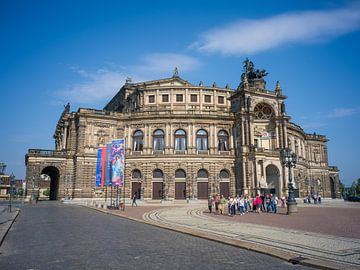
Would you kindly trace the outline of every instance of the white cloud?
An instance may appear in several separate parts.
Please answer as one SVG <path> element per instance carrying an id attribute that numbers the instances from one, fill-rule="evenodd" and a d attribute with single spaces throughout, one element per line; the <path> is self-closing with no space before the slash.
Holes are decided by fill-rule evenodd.
<path id="1" fill-rule="evenodd" d="M 328 118 L 340 118 L 354 115 L 355 114 L 359 113 L 359 109 L 357 108 L 337 108 L 332 111 L 332 112 L 327 115 Z"/>
<path id="2" fill-rule="evenodd" d="M 308 43 L 326 40 L 357 30 L 360 26 L 360 5 L 352 5 L 341 9 L 322 11 L 313 11 L 297 13 L 288 13 L 264 19 L 256 20 L 243 20 L 237 21 L 219 28 L 212 29 L 202 34 L 199 40 L 189 46 L 196 49 L 201 52 L 220 53 L 226 55 L 235 55 L 252 54 L 278 47 L 285 44 L 299 43 L 297 42 Z"/>
<path id="3" fill-rule="evenodd" d="M 185 72 L 194 70 L 200 67 L 201 65 L 200 61 L 193 57 L 181 54 L 169 53 L 155 53 L 146 55 L 142 60 L 142 63 L 133 67 L 133 70 L 137 73 L 139 73 L 152 76 L 152 78 L 150 79 L 154 79 L 153 75 L 154 76 L 157 76 L 161 74 L 168 74 L 171 76 L 176 66 L 180 72 Z"/>
<path id="4" fill-rule="evenodd" d="M 67 87 L 55 93 L 62 103 L 70 102 L 71 104 L 75 103 L 80 104 L 96 104 L 103 105 L 113 97 L 125 82 L 127 77 L 131 77 L 133 82 L 136 82 L 148 80 L 159 79 L 163 76 L 168 77 L 172 76 L 175 67 L 178 67 L 181 75 L 181 72 L 191 71 L 196 69 L 202 64 L 195 58 L 181 54 L 167 53 L 155 53 L 146 55 L 142 60 L 140 64 L 128 67 L 115 65 L 114 63 L 106 64 L 111 68 L 103 68 L 99 69 L 95 72 L 90 72 L 84 69 L 77 67 L 70 67 L 71 70 L 79 75 L 79 80 L 82 82 L 69 84 Z"/>
<path id="5" fill-rule="evenodd" d="M 118 90 L 125 81 L 127 76 L 122 72 L 118 71 L 112 71 L 105 69 L 100 69 L 95 72 L 91 72 L 81 69 L 75 67 L 71 67 L 72 70 L 80 75 L 82 82 L 72 84 L 59 91 L 55 93 L 61 100 L 68 101 L 72 103 L 88 104 L 101 103 L 115 95 Z"/>

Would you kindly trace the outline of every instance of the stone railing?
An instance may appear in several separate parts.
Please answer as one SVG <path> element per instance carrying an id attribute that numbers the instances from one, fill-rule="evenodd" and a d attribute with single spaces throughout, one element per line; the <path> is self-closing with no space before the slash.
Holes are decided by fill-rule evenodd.
<path id="1" fill-rule="evenodd" d="M 64 151 L 51 150 L 35 149 L 29 149 L 27 155 L 34 156 L 54 157 L 61 157 L 66 156 L 66 152 Z"/>

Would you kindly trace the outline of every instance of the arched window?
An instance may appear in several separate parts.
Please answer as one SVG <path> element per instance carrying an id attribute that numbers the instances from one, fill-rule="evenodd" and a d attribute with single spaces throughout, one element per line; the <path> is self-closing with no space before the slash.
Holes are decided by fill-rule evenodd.
<path id="1" fill-rule="evenodd" d="M 153 172 L 153 178 L 163 178 L 163 172 L 159 169 L 155 169 Z"/>
<path id="2" fill-rule="evenodd" d="M 186 150 L 186 134 L 184 130 L 180 129 L 175 131 L 175 150 Z"/>
<path id="3" fill-rule="evenodd" d="M 175 171 L 175 178 L 186 178 L 186 173 L 183 169 L 179 169 Z"/>
<path id="4" fill-rule="evenodd" d="M 223 179 L 229 179 L 230 178 L 229 175 L 228 171 L 224 169 L 220 171 L 220 178 Z"/>
<path id="5" fill-rule="evenodd" d="M 271 106 L 265 103 L 259 103 L 255 106 L 254 110 L 255 118 L 258 119 L 269 119 L 273 117 L 274 116 L 274 112 Z"/>
<path id="6" fill-rule="evenodd" d="M 144 136 L 142 131 L 140 130 L 138 130 L 134 133 L 133 138 L 133 151 L 142 151 L 143 149 L 143 143 L 144 145 L 143 138 Z"/>
<path id="7" fill-rule="evenodd" d="M 202 129 L 198 131 L 197 130 L 196 137 L 196 144 L 197 150 L 208 150 L 208 135 L 206 131 Z"/>
<path id="8" fill-rule="evenodd" d="M 227 132 L 223 130 L 220 130 L 218 134 L 218 150 L 221 151 L 228 151 L 229 149 L 229 136 Z"/>
<path id="9" fill-rule="evenodd" d="M 134 169 L 136 170 L 133 170 L 132 174 L 132 178 L 135 179 L 140 179 L 141 177 L 141 173 L 138 169 Z"/>
<path id="10" fill-rule="evenodd" d="M 153 150 L 156 151 L 163 151 L 165 147 L 164 140 L 164 132 L 161 130 L 156 130 L 153 134 Z"/>
<path id="11" fill-rule="evenodd" d="M 208 172 L 204 169 L 200 169 L 197 174 L 197 178 L 208 178 Z"/>

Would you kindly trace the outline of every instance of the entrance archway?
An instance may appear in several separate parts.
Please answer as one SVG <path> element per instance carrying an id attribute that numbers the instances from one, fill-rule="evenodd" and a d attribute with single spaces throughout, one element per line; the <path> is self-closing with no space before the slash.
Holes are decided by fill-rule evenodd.
<path id="1" fill-rule="evenodd" d="M 280 195 L 279 192 L 280 191 L 279 188 L 280 174 L 278 168 L 274 165 L 271 164 L 266 167 L 266 186 L 267 184 L 266 190 L 263 191 L 266 193 L 270 193 Z"/>
<path id="2" fill-rule="evenodd" d="M 58 199 L 58 195 L 59 183 L 60 174 L 59 170 L 55 167 L 54 166 L 50 166 L 44 168 L 41 173 L 42 175 L 46 175 L 49 176 L 50 180 L 49 201 L 50 200 L 56 200 Z M 39 183 L 39 188 L 41 188 L 42 184 L 43 183 Z M 43 180 L 41 181 L 45 181 L 47 180 Z"/>

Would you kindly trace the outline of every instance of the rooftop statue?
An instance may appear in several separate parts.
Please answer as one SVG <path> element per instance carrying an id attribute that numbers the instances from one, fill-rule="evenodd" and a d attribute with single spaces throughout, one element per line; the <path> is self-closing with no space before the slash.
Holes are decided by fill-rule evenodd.
<path id="1" fill-rule="evenodd" d="M 268 71 L 267 73 L 265 69 L 257 69 L 255 70 L 253 62 L 246 58 L 245 62 L 244 60 L 244 64 L 243 68 L 244 72 L 241 76 L 241 81 L 243 82 L 245 77 L 245 75 L 248 80 L 258 79 L 261 79 L 267 75 L 268 75 Z"/>

